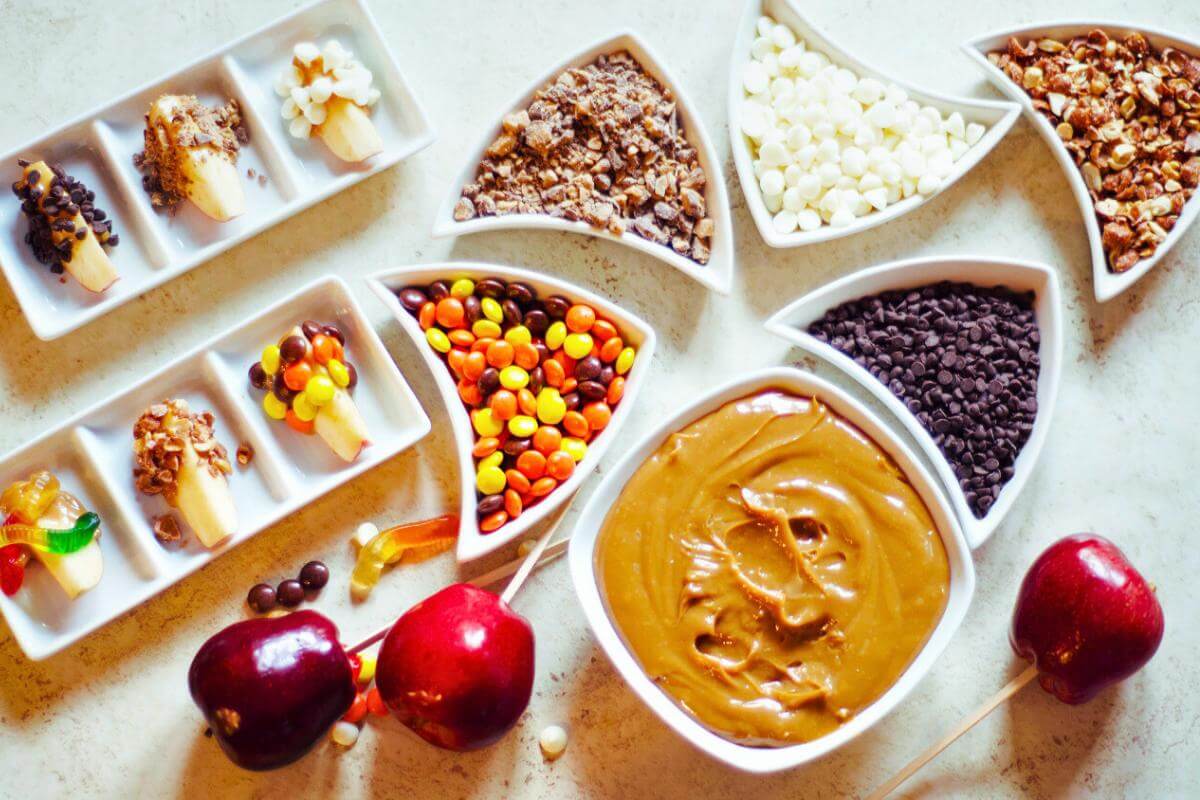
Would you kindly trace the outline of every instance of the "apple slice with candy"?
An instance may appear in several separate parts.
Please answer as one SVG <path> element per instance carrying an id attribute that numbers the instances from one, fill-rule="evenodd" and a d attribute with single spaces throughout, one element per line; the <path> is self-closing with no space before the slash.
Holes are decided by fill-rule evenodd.
<path id="1" fill-rule="evenodd" d="M 979 721 L 1037 677 L 1042 687 L 1064 703 L 1079 704 L 1088 701 L 1103 689 L 1133 675 L 1151 659 L 1160 645 L 1164 630 L 1164 614 L 1153 587 L 1111 541 L 1094 534 L 1078 534 L 1056 541 L 1039 556 L 1027 573 L 1019 589 L 1009 640 L 1017 654 L 1033 663 L 951 731 L 869 796 L 868 800 L 883 799 Z"/>
<path id="2" fill-rule="evenodd" d="M 315 611 L 303 610 L 280 617 L 248 619 L 228 626 L 205 642 L 196 655 L 189 670 L 189 687 L 192 697 L 205 716 L 220 747 L 236 765 L 252 770 L 270 770 L 290 763 L 305 755 L 350 708 L 356 694 L 355 679 L 349 656 L 339 642 L 335 623 Z"/>

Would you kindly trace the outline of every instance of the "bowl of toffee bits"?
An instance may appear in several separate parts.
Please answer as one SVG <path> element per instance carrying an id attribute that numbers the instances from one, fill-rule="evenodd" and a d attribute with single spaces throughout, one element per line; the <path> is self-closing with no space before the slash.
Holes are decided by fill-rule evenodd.
<path id="1" fill-rule="evenodd" d="M 526 228 L 570 231 L 615 240 L 668 263 L 715 291 L 729 293 L 733 266 L 729 205 L 720 163 L 698 117 L 651 51 L 635 36 L 629 33 L 607 38 L 553 67 L 504 109 L 467 160 L 438 213 L 433 232 L 438 238 L 488 230 Z"/>
<path id="2" fill-rule="evenodd" d="M 976 258 L 939 258 L 893 262 L 854 273 L 796 300 L 769 319 L 766 328 L 840 369 L 883 402 L 921 446 L 944 484 L 972 548 L 985 541 L 1011 508 L 1035 465 L 1046 436 L 1060 378 L 1062 341 L 1060 289 L 1054 271 L 1040 264 Z"/>
<path id="3" fill-rule="evenodd" d="M 1117 296 L 1144 275 L 1166 254 L 1200 212 L 1200 204 L 1191 201 L 1200 183 L 1200 43 L 1152 29 L 1097 23 L 1077 22 L 1045 24 L 987 35 L 963 45 L 968 55 L 983 67 L 990 82 L 1024 107 L 1026 114 L 1051 147 L 1071 185 L 1083 215 L 1092 253 L 1095 297 L 1102 302 Z"/>

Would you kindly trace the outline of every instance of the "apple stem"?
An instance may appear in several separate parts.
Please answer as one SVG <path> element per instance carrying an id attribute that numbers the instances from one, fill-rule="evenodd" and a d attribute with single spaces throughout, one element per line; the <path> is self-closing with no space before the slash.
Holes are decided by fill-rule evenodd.
<path id="1" fill-rule="evenodd" d="M 1030 665 L 978 708 L 964 719 L 943 738 L 914 759 L 895 775 L 869 795 L 866 800 L 881 800 L 893 792 L 905 781 L 960 737 L 1019 691 L 1039 674 L 1036 665 Z"/>
<path id="2" fill-rule="evenodd" d="M 478 587 L 486 587 L 512 575 L 527 563 L 527 558 L 522 557 L 508 562 L 467 582 Z M 564 553 L 570 539 L 562 539 L 546 546 L 535 566 L 540 566 L 553 560 Z M 354 654 L 366 649 L 384 638 L 394 622 L 394 620 L 365 639 L 348 648 L 347 653 Z"/>
<path id="3" fill-rule="evenodd" d="M 554 521 L 541 536 L 520 565 L 501 596 L 501 602 L 509 605 L 540 558 L 549 541 L 563 520 L 571 505 L 571 499 L 567 499 L 558 513 Z"/>

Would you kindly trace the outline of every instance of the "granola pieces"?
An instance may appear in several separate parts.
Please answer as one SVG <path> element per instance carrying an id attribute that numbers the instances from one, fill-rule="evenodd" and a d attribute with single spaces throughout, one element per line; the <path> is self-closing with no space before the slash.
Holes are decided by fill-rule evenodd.
<path id="1" fill-rule="evenodd" d="M 1051 121 L 1084 177 L 1102 230 L 1102 241 L 1111 271 L 1123 273 L 1153 254 L 1177 222 L 1184 205 L 1200 184 L 1200 59 L 1171 47 L 1158 50 L 1139 32 L 1118 40 L 1098 29 L 1065 42 L 1049 39 L 1022 41 L 1010 39 L 1005 50 L 989 53 L 988 59 L 1027 92 L 1037 110 Z"/>
<path id="2" fill-rule="evenodd" d="M 528 108 L 506 115 L 499 135 L 485 152 L 473 182 L 464 187 L 453 214 L 457 221 L 508 214 L 544 214 L 572 221 L 580 220 L 618 235 L 628 230 L 704 265 L 709 261 L 714 224 L 707 214 L 705 191 L 707 179 L 695 148 L 688 143 L 672 92 L 648 75 L 629 52 L 624 50 L 601 56 L 584 67 L 567 69 L 550 85 L 539 91 Z"/>
<path id="3" fill-rule="evenodd" d="M 199 460 L 214 476 L 229 475 L 232 471 L 225 448 L 213 437 L 214 421 L 212 413 L 193 414 L 185 400 L 177 399 L 154 404 L 145 411 L 135 424 L 133 429 L 135 461 L 134 476 L 138 490 L 146 494 L 162 494 L 173 505 L 178 486 L 179 473 L 183 463 L 185 441 L 189 441 Z"/>

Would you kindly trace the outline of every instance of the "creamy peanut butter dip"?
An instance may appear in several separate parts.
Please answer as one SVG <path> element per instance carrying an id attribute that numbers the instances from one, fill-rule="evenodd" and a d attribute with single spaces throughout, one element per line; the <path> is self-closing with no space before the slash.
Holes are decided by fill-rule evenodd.
<path id="1" fill-rule="evenodd" d="M 832 732 L 885 692 L 908 666 L 938 623 L 948 600 L 949 566 L 944 544 L 924 502 L 891 458 L 871 439 L 820 402 L 773 389 L 729 403 L 674 434 L 634 473 L 604 522 L 595 554 L 608 608 L 625 641 L 650 678 L 697 719 L 723 737 L 766 747 L 809 741 Z"/>

